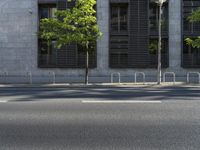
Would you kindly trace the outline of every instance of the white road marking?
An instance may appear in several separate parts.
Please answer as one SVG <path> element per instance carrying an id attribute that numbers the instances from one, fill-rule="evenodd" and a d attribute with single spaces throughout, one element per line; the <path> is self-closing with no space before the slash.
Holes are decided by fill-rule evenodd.
<path id="1" fill-rule="evenodd" d="M 0 100 L 0 103 L 7 103 L 7 101 L 5 100 Z"/>
<path id="2" fill-rule="evenodd" d="M 95 101 L 89 100 L 83 100 L 82 103 L 95 104 L 95 103 L 98 104 L 127 104 L 131 103 L 138 104 L 136 103 L 141 104 L 159 104 L 163 102 L 160 101 L 133 101 L 129 100 L 125 101 L 109 100 L 100 100 L 102 101 L 94 100 Z"/>

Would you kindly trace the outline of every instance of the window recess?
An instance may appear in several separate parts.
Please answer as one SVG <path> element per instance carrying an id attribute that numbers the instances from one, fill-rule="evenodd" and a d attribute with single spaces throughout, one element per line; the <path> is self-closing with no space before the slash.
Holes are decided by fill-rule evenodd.
<path id="1" fill-rule="evenodd" d="M 128 47 L 129 41 L 128 30 L 128 3 L 111 3 L 110 6 L 110 40 L 109 61 L 110 59 L 109 63 L 111 68 L 127 68 L 128 66 Z"/>
<path id="2" fill-rule="evenodd" d="M 182 34 L 183 38 L 182 43 L 182 67 L 187 68 L 199 68 L 200 66 L 200 49 L 198 48 L 193 48 L 192 46 L 188 46 L 185 41 L 186 38 L 196 39 L 199 35 L 200 37 L 200 22 L 190 22 L 188 19 L 188 18 L 191 14 L 193 12 L 199 8 L 200 6 L 200 1 L 198 0 L 183 0 L 182 3 L 183 3 L 182 7 Z"/>

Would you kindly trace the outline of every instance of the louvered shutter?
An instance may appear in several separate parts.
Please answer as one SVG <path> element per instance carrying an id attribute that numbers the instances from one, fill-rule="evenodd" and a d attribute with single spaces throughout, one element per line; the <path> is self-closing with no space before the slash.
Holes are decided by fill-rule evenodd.
<path id="1" fill-rule="evenodd" d="M 149 63 L 148 50 L 148 4 L 147 0 L 130 0 L 129 5 L 130 3 L 129 24 L 129 66 L 133 68 L 145 68 L 147 67 Z"/>
<path id="2" fill-rule="evenodd" d="M 61 68 L 63 67 L 64 69 L 64 67 L 69 68 L 73 68 L 77 67 L 77 48 L 76 44 L 71 44 L 64 46 L 60 49 L 57 52 L 57 66 Z M 67 10 L 65 9 L 70 8 L 74 6 L 70 3 L 74 3 L 75 2 L 68 3 L 67 0 L 58 0 L 57 3 L 57 9 L 60 10 Z"/>
<path id="3" fill-rule="evenodd" d="M 63 67 L 70 68 L 81 68 L 85 67 L 85 65 L 86 55 L 82 53 L 78 53 L 78 48 L 77 44 L 70 44 L 66 46 L 64 46 L 58 50 L 57 55 L 57 66 L 61 68 Z M 57 6 L 58 10 L 62 10 L 69 9 L 75 6 L 76 2 L 76 0 L 72 0 L 71 2 L 67 2 L 67 0 L 58 0 L 57 2 Z M 96 67 L 96 51 L 91 54 L 90 53 L 89 62 L 89 67 L 92 68 Z"/>

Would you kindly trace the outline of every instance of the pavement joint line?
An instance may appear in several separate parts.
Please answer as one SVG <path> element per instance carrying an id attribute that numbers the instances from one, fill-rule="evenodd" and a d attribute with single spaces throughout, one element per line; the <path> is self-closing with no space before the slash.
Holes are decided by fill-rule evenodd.
<path id="1" fill-rule="evenodd" d="M 92 101 L 93 100 L 83 100 L 80 102 L 87 104 L 159 104 L 163 102 L 161 101 L 130 101 L 132 100 L 124 101 L 110 100 L 99 100 L 101 101 L 96 100 Z"/>

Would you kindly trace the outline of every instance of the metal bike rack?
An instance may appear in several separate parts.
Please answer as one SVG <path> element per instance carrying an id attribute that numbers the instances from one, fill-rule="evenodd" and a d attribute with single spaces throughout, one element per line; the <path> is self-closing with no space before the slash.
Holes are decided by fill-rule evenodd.
<path id="1" fill-rule="evenodd" d="M 144 72 L 135 72 L 135 83 L 137 83 L 137 76 L 141 74 L 143 78 L 143 84 L 145 84 L 146 76 Z"/>
<path id="2" fill-rule="evenodd" d="M 165 72 L 163 75 L 163 82 L 166 82 L 166 75 L 173 75 L 173 81 L 174 85 L 176 82 L 176 74 L 173 72 Z"/>
<path id="3" fill-rule="evenodd" d="M 8 72 L 6 71 L 4 71 L 3 74 L 4 77 L 8 76 Z"/>
<path id="4" fill-rule="evenodd" d="M 28 72 L 27 73 L 29 81 L 29 84 L 32 84 L 32 73 L 30 71 Z"/>
<path id="5" fill-rule="evenodd" d="M 187 75 L 187 83 L 190 83 L 190 75 L 193 74 L 197 74 L 198 76 L 198 81 L 200 85 L 200 73 L 198 72 L 188 72 Z"/>
<path id="6" fill-rule="evenodd" d="M 3 77 L 5 82 L 6 82 L 8 74 L 8 72 L 7 71 L 3 71 L 1 75 L 1 77 Z"/>
<path id="7" fill-rule="evenodd" d="M 118 71 L 118 73 L 112 73 L 111 76 L 111 83 L 115 82 L 113 81 L 114 75 L 118 75 L 118 82 L 120 85 L 121 81 L 121 75 Z"/>
<path id="8" fill-rule="evenodd" d="M 56 82 L 56 77 L 55 72 L 49 72 L 49 75 L 52 75 L 53 79 L 52 83 L 55 84 Z"/>

